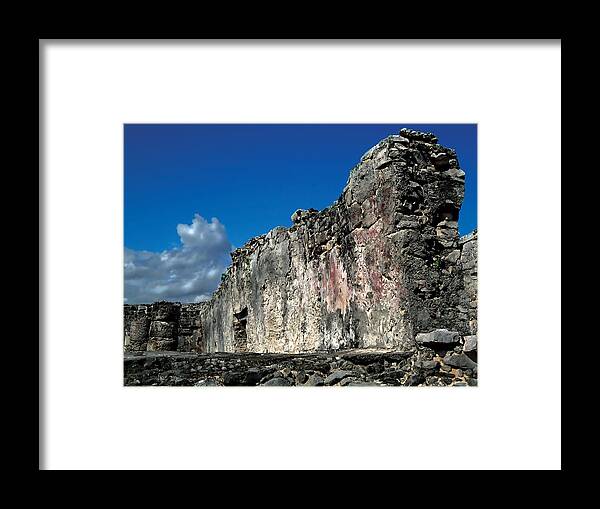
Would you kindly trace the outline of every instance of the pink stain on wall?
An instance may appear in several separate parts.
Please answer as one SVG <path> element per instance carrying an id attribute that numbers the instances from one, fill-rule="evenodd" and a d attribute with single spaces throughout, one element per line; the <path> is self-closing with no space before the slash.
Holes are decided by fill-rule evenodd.
<path id="1" fill-rule="evenodd" d="M 350 292 L 349 290 L 346 271 L 336 255 L 335 250 L 332 250 L 326 261 L 324 269 L 322 273 L 322 285 L 325 299 L 328 311 L 332 312 L 339 309 L 344 314 L 348 306 L 349 296 Z"/>
<path id="2" fill-rule="evenodd" d="M 369 270 L 369 280 L 375 302 L 379 301 L 383 297 L 384 293 L 384 289 L 383 280 L 381 273 L 377 271 L 377 269 L 375 266 L 375 270 Z"/>
<path id="3" fill-rule="evenodd" d="M 359 264 L 365 277 L 365 282 L 373 296 L 369 300 L 373 303 L 382 301 L 386 296 L 386 288 L 380 268 L 384 265 L 383 261 L 386 256 L 389 256 L 389 251 L 387 243 L 381 233 L 382 226 L 381 223 L 375 223 L 371 228 L 365 229 L 357 229 L 352 234 L 357 245 L 362 248 Z"/>

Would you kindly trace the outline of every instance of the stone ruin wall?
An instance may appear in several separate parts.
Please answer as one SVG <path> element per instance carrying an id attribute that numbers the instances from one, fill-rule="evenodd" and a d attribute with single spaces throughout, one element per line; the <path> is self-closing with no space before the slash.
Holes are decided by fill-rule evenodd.
<path id="1" fill-rule="evenodd" d="M 200 318 L 200 311 L 205 303 L 196 303 L 184 304 L 168 302 L 157 302 L 152 304 L 124 305 L 124 351 L 202 351 L 202 324 Z"/>
<path id="2" fill-rule="evenodd" d="M 462 273 L 464 290 L 461 296 L 461 303 L 458 307 L 459 312 L 466 314 L 468 322 L 468 329 L 471 335 L 477 335 L 477 310 L 478 306 L 477 289 L 478 280 L 477 265 L 478 248 L 477 245 L 478 240 L 477 229 L 475 231 L 461 238 L 459 242 L 461 252 L 460 263 L 460 269 Z"/>
<path id="3" fill-rule="evenodd" d="M 232 261 L 211 301 L 199 304 L 157 303 L 150 305 L 125 306 L 125 336 L 128 350 L 192 350 L 202 352 L 299 352 L 369 347 L 403 349 L 413 347 L 416 334 L 444 328 L 469 336 L 477 332 L 477 232 L 459 239 L 457 221 L 464 194 L 464 172 L 460 170 L 455 151 L 437 144 L 437 139 L 431 134 L 402 129 L 399 134 L 387 137 L 366 153 L 351 173 L 347 184 L 338 200 L 325 210 L 298 210 L 292 217 L 293 227 L 277 227 L 265 235 L 253 239 L 232 253 Z"/>

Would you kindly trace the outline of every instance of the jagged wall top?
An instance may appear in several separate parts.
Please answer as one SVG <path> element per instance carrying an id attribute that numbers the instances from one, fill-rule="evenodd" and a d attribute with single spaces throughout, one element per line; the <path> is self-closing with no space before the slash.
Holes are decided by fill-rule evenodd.
<path id="1" fill-rule="evenodd" d="M 236 249 L 231 253 L 232 263 L 226 270 L 221 279 L 221 283 L 213 295 L 219 295 L 222 284 L 230 275 L 232 271 L 232 267 L 241 262 L 250 254 L 279 232 L 295 229 L 298 225 L 314 220 L 334 207 L 343 197 L 359 169 L 374 170 L 389 163 L 399 152 L 403 148 L 425 148 L 432 153 L 432 159 L 434 166 L 438 169 L 446 169 L 451 171 L 453 178 L 464 179 L 464 172 L 458 168 L 458 163 L 455 150 L 438 144 L 438 139 L 434 133 L 403 128 L 395 135 L 390 135 L 381 140 L 364 154 L 357 165 L 351 170 L 345 187 L 340 197 L 331 205 L 320 211 L 313 208 L 307 209 L 297 209 L 291 216 L 292 226 L 288 228 L 277 226 L 265 234 L 251 238 L 241 247 Z M 385 157 L 372 166 L 361 164 L 372 158 L 386 146 L 390 149 L 385 151 L 389 158 Z"/>

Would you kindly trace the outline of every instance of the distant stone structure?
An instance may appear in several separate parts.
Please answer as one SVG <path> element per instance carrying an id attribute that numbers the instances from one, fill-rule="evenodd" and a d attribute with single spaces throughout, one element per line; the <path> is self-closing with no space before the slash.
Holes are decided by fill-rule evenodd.
<path id="1" fill-rule="evenodd" d="M 202 325 L 200 317 L 200 311 L 204 304 L 200 303 L 183 304 L 163 301 L 147 305 L 124 305 L 124 351 L 202 351 L 203 342 Z"/>
<path id="2" fill-rule="evenodd" d="M 435 342 L 446 335 L 434 331 L 447 330 L 476 345 L 477 321 L 477 231 L 460 239 L 458 232 L 458 216 L 464 195 L 464 172 L 460 169 L 455 150 L 439 145 L 433 134 L 402 129 L 399 134 L 387 137 L 367 152 L 350 172 L 349 180 L 338 200 L 322 211 L 300 209 L 293 213 L 291 228 L 275 228 L 265 235 L 254 238 L 232 253 L 232 262 L 210 302 L 187 304 L 161 302 L 148 305 L 125 305 L 125 351 L 168 351 L 290 353 L 367 348 L 406 350 L 413 348 L 420 338 Z"/>

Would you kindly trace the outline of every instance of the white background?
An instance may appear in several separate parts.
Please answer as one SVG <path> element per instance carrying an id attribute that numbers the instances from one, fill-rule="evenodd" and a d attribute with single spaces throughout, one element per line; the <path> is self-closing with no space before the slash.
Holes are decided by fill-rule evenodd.
<path id="1" fill-rule="evenodd" d="M 41 43 L 44 209 L 40 226 L 45 234 L 43 296 L 46 316 L 42 333 L 44 415 L 42 469 L 186 469 L 245 468 L 553 469 L 560 468 L 560 321 L 560 244 L 561 222 L 560 179 L 560 43 L 550 43 L 255 43 L 179 42 L 127 43 L 46 41 Z M 477 389 L 399 388 L 124 388 L 122 366 L 123 231 L 123 123 L 479 123 L 479 298 L 480 377 Z"/>

